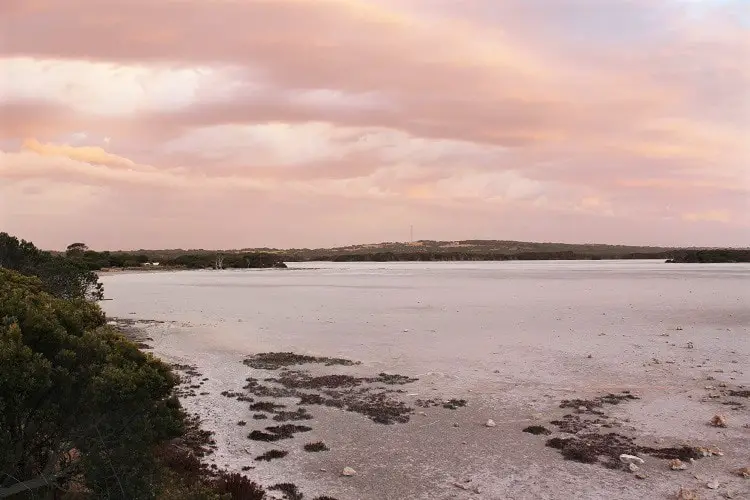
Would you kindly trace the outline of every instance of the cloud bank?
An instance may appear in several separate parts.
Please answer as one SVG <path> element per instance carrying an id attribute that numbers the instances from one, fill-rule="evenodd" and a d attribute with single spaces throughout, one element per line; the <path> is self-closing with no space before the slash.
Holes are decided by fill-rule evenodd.
<path id="1" fill-rule="evenodd" d="M 214 0 L 28 0 L 4 2 L 0 11 L 0 211 L 0 228 L 54 249 L 82 239 L 95 248 L 301 246 L 309 247 L 407 239 L 410 224 L 418 237 L 437 239 L 487 238 L 677 245 L 750 245 L 750 8 L 746 1 L 544 0 Z"/>

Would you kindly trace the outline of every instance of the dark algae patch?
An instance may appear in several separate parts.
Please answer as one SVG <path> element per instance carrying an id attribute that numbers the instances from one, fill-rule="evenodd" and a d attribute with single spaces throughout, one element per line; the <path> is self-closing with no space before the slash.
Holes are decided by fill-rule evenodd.
<path id="1" fill-rule="evenodd" d="M 442 407 L 448 409 L 454 410 L 467 405 L 467 401 L 463 399 L 450 399 L 450 400 L 442 404 Z"/>
<path id="2" fill-rule="evenodd" d="M 255 458 L 256 461 L 271 461 L 271 460 L 283 458 L 288 455 L 288 451 L 280 450 L 273 449 L 268 451 L 261 455 Z"/>
<path id="3" fill-rule="evenodd" d="M 462 399 L 455 399 L 445 400 L 438 398 L 432 399 L 417 399 L 414 404 L 419 407 L 425 408 L 436 407 L 442 407 L 446 409 L 455 410 L 459 408 L 464 407 L 468 404 L 466 400 Z"/>
<path id="4" fill-rule="evenodd" d="M 340 358 L 319 357 L 297 354 L 290 352 L 270 352 L 268 353 L 260 353 L 248 357 L 242 362 L 246 365 L 256 369 L 273 370 L 290 366 L 306 364 L 323 364 L 327 366 L 339 365 L 348 366 L 359 364 L 360 363 L 346 359 Z"/>
<path id="5" fill-rule="evenodd" d="M 347 375 L 328 375 L 312 377 L 303 372 L 295 371 L 285 371 L 280 378 L 269 378 L 265 380 L 268 382 L 273 382 L 283 386 L 289 389 L 312 389 L 335 388 L 356 387 L 367 381 L 367 379 L 357 378 Z"/>
<path id="6" fill-rule="evenodd" d="M 291 421 L 310 420 L 314 417 L 304 408 L 299 408 L 294 411 L 279 411 L 273 416 L 273 420 L 280 422 Z"/>
<path id="7" fill-rule="evenodd" d="M 270 402 L 257 402 L 250 405 L 249 408 L 250 410 L 260 412 L 273 412 L 279 409 L 284 408 L 284 405 L 281 405 Z"/>
<path id="8" fill-rule="evenodd" d="M 280 353 L 260 353 L 247 358 L 242 362 L 253 368 L 267 370 L 277 370 L 276 376 L 262 380 L 248 376 L 244 388 L 251 396 L 267 398 L 297 398 L 299 406 L 326 406 L 364 415 L 376 423 L 389 424 L 408 422 L 413 410 L 396 396 L 404 391 L 392 387 L 413 383 L 419 379 L 397 374 L 379 373 L 377 377 L 360 377 L 347 374 L 312 374 L 302 369 L 290 369 L 299 365 L 314 364 L 329 366 L 337 365 L 350 366 L 360 363 L 340 358 L 315 357 L 285 352 Z M 273 414 L 273 420 L 280 422 L 302 420 L 309 420 L 313 418 L 307 409 L 285 410 L 283 406 L 268 402 L 256 402 L 249 406 L 251 410 Z M 461 400 L 451 400 L 458 407 L 466 403 Z"/>
<path id="9" fill-rule="evenodd" d="M 257 430 L 253 430 L 248 436 L 249 439 L 257 441 L 272 442 L 278 441 L 284 439 L 278 435 L 273 433 L 269 433 Z"/>
<path id="10" fill-rule="evenodd" d="M 538 425 L 534 425 L 524 428 L 523 432 L 532 434 L 537 435 L 549 435 L 553 432 L 543 426 Z"/>
<path id="11" fill-rule="evenodd" d="M 609 405 L 615 405 L 640 398 L 627 392 L 619 394 L 610 394 L 589 400 L 578 399 L 562 400 L 560 408 L 574 408 L 578 411 L 573 414 L 566 414 L 561 419 L 550 422 L 561 432 L 575 435 L 575 437 L 552 437 L 546 441 L 546 446 L 559 450 L 564 459 L 590 464 L 598 464 L 613 469 L 625 469 L 626 465 L 619 460 L 621 454 L 636 455 L 648 455 L 661 459 L 678 459 L 687 461 L 707 456 L 701 448 L 691 446 L 671 447 L 649 447 L 636 444 L 636 438 L 605 430 L 621 426 L 615 419 L 608 416 L 605 408 Z M 537 425 L 524 428 L 523 432 L 539 435 L 548 435 L 553 432 L 542 426 Z"/>
<path id="12" fill-rule="evenodd" d="M 396 374 L 392 374 L 380 373 L 375 381 L 388 385 L 403 385 L 411 383 L 418 381 L 418 379 Z"/>
<path id="13" fill-rule="evenodd" d="M 265 429 L 266 432 L 255 430 L 250 433 L 248 437 L 253 440 L 271 442 L 283 439 L 289 439 L 293 438 L 295 433 L 307 432 L 312 430 L 312 427 L 290 424 L 283 424 L 283 425 L 267 427 Z"/>
<path id="14" fill-rule="evenodd" d="M 293 437 L 294 433 L 304 432 L 308 432 L 312 430 L 312 428 L 307 426 L 290 424 L 285 424 L 277 426 L 266 427 L 266 430 L 272 433 L 289 438 Z"/>
<path id="15" fill-rule="evenodd" d="M 304 445 L 304 450 L 307 452 L 318 452 L 327 451 L 330 449 L 322 442 L 316 442 L 314 443 L 309 443 Z"/>
<path id="16" fill-rule="evenodd" d="M 279 483 L 268 488 L 269 490 L 274 491 L 279 491 L 283 493 L 285 500 L 303 500 L 304 496 L 299 490 L 297 486 L 291 483 Z"/>

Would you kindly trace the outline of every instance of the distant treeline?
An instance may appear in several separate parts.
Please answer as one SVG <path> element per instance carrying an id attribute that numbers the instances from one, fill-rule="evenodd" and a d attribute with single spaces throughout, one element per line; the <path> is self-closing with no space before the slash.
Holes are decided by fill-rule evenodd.
<path id="1" fill-rule="evenodd" d="M 236 253 L 210 252 L 202 251 L 193 253 L 187 252 L 180 254 L 173 253 L 166 257 L 162 255 L 150 255 L 145 251 L 131 252 L 111 252 L 107 251 L 99 252 L 91 250 L 82 242 L 69 245 L 64 255 L 68 260 L 76 262 L 92 271 L 108 269 L 123 269 L 141 267 L 150 267 L 186 269 L 218 269 L 241 268 L 282 268 L 286 267 L 281 255 L 265 252 L 250 252 Z"/>
<path id="2" fill-rule="evenodd" d="M 516 253 L 451 251 L 389 251 L 335 254 L 302 254 L 291 252 L 243 252 L 239 253 L 203 251 L 166 255 L 144 253 L 83 251 L 79 253 L 68 250 L 66 257 L 93 271 L 108 269 L 122 269 L 152 266 L 157 263 L 159 268 L 178 269 L 232 269 L 255 268 L 286 268 L 285 262 L 312 262 L 316 261 L 339 262 L 402 262 L 517 261 L 570 260 L 662 260 L 672 263 L 713 263 L 750 262 L 750 250 L 733 249 L 697 250 L 678 249 L 667 251 L 614 254 L 608 253 L 586 253 L 571 251 L 533 251 Z"/>
<path id="3" fill-rule="evenodd" d="M 510 261 L 517 260 L 521 261 L 538 260 L 592 260 L 615 259 L 665 259 L 670 258 L 671 254 L 665 253 L 626 254 L 621 256 L 584 254 L 569 251 L 561 252 L 526 252 L 510 254 L 504 253 L 447 252 L 380 252 L 317 256 L 307 259 L 296 259 L 294 255 L 285 260 L 290 261 L 300 260 L 342 262 L 369 262 L 426 261 Z"/>
<path id="4" fill-rule="evenodd" d="M 727 263 L 750 262 L 750 249 L 709 249 L 707 250 L 684 250 L 677 252 L 667 260 L 670 263 Z"/>
<path id="5" fill-rule="evenodd" d="M 571 251 L 549 252 L 491 253 L 463 252 L 383 252 L 355 253 L 335 255 L 322 255 L 302 258 L 298 255 L 290 255 L 285 257 L 286 262 L 303 261 L 361 262 L 435 261 L 523 261 L 546 260 L 643 260 L 647 259 L 662 260 L 672 263 L 717 263 L 750 262 L 750 250 L 736 249 L 694 250 L 679 249 L 669 251 L 634 253 L 627 253 L 618 255 L 608 254 L 603 255 L 599 254 L 580 253 Z"/>

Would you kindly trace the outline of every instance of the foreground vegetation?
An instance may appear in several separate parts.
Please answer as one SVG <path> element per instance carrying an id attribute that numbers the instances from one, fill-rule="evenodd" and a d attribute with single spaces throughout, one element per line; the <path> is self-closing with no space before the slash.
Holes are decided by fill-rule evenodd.
<path id="1" fill-rule="evenodd" d="M 179 380 L 167 365 L 141 350 L 108 325 L 100 307 L 93 300 L 103 291 L 95 275 L 70 257 L 49 255 L 30 244 L 4 234 L 0 236 L 0 450 L 0 498 L 133 499 L 237 499 L 260 500 L 266 496 L 261 488 L 242 475 L 210 471 L 199 461 L 210 433 L 200 430 L 196 422 L 185 414 L 173 392 Z"/>

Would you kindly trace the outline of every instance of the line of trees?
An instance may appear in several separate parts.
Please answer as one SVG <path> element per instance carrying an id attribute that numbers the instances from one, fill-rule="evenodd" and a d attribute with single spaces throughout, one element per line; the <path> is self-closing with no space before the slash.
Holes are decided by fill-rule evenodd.
<path id="1" fill-rule="evenodd" d="M 512 253 L 487 253 L 452 251 L 438 252 L 423 252 L 384 252 L 356 253 L 336 255 L 322 255 L 313 257 L 309 260 L 314 260 L 338 262 L 364 262 L 368 261 L 379 262 L 414 261 L 502 261 L 555 260 L 591 260 L 614 259 L 667 259 L 672 254 L 666 252 L 638 254 L 606 255 L 579 253 L 571 251 L 544 252 L 540 251 Z M 292 256 L 287 261 L 295 261 Z"/>
<path id="2" fill-rule="evenodd" d="M 671 263 L 727 263 L 750 262 L 750 249 L 709 249 L 705 250 L 686 250 L 678 252 L 667 261 Z"/>
<path id="3" fill-rule="evenodd" d="M 571 251 L 556 251 L 552 252 L 538 251 L 511 253 L 488 253 L 455 251 L 433 252 L 426 251 L 410 252 L 384 252 L 352 253 L 333 255 L 316 255 L 304 258 L 298 255 L 290 255 L 285 257 L 286 262 L 303 261 L 361 262 L 434 261 L 529 261 L 552 260 L 602 260 L 606 259 L 625 260 L 644 260 L 649 259 L 664 260 L 677 263 L 695 263 L 750 262 L 750 250 L 735 249 L 696 250 L 679 249 L 669 251 L 636 253 L 610 254 L 582 253 Z"/>
<path id="4" fill-rule="evenodd" d="M 99 252 L 91 250 L 83 243 L 73 243 L 67 247 L 65 255 L 68 259 L 91 271 L 96 271 L 106 269 L 122 269 L 142 267 L 147 264 L 158 262 L 160 267 L 180 269 L 230 269 L 253 268 L 282 268 L 286 267 L 282 258 L 279 254 L 267 252 L 245 252 L 241 253 L 207 252 L 186 252 L 179 254 L 173 254 L 162 258 L 157 255 L 150 255 L 145 252 L 111 252 L 107 251 Z"/>

